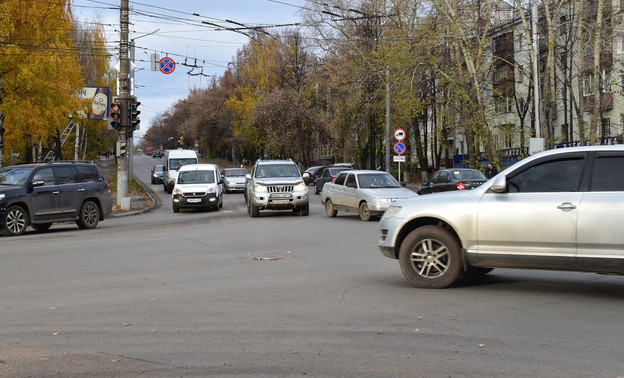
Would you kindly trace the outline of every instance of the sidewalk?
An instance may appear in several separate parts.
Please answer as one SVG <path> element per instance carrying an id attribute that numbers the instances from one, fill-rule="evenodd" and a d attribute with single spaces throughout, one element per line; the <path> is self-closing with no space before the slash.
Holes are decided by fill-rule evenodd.
<path id="1" fill-rule="evenodd" d="M 117 203 L 117 195 L 114 191 L 112 194 L 113 204 L 113 212 L 111 216 L 116 217 L 134 215 L 144 213 L 149 211 L 153 208 L 154 200 L 147 191 L 143 190 L 142 192 L 128 193 L 130 197 L 130 210 L 122 210 L 120 206 Z M 104 156 L 102 156 L 93 162 L 97 165 L 106 181 L 110 183 L 110 176 L 117 171 L 117 167 L 114 156 L 108 159 Z"/>

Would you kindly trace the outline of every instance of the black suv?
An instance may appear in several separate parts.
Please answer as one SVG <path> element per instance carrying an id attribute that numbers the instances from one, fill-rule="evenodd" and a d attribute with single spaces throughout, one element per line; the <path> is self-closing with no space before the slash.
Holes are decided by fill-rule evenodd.
<path id="1" fill-rule="evenodd" d="M 106 216 L 112 214 L 112 198 L 109 184 L 104 180 L 96 165 L 88 162 L 68 161 L 56 161 L 58 162 L 24 164 L 4 167 L 0 168 L 0 232 L 6 236 L 22 235 L 30 224 L 36 231 L 44 231 L 50 228 L 53 222 L 75 221 L 81 229 L 92 229 Z"/>

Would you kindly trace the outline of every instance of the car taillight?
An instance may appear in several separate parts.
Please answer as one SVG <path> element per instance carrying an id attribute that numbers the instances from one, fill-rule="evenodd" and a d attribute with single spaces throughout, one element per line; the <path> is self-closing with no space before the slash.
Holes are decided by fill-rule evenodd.
<path id="1" fill-rule="evenodd" d="M 460 182 L 455 185 L 456 186 L 456 190 L 465 190 L 465 184 Z"/>
<path id="2" fill-rule="evenodd" d="M 335 182 L 334 181 L 336 177 L 337 176 L 332 176 L 331 182 Z"/>
<path id="3" fill-rule="evenodd" d="M 111 192 L 111 187 L 109 183 L 107 181 L 108 192 L 109 194 L 113 192 Z"/>

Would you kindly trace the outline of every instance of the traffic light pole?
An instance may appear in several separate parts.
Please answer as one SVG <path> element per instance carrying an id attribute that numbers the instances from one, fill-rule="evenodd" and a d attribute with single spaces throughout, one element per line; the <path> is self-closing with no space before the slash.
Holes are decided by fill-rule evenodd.
<path id="1" fill-rule="evenodd" d="M 132 132 L 130 129 L 130 116 L 129 107 L 130 96 L 129 79 L 130 63 L 128 54 L 129 46 L 129 0 L 121 0 L 120 13 L 120 63 L 118 77 L 119 97 L 121 108 L 121 115 L 120 126 L 118 132 L 119 153 L 117 157 L 117 204 L 121 206 L 122 210 L 130 210 L 130 199 L 128 196 L 128 183 L 129 177 L 128 173 L 129 159 L 128 154 L 132 152 L 128 150 L 128 140 L 132 138 Z"/>

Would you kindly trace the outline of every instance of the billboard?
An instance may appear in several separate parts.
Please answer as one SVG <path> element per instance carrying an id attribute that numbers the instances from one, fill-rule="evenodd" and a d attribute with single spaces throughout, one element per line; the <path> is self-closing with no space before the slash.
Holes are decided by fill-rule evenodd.
<path id="1" fill-rule="evenodd" d="M 91 99 L 90 108 L 87 113 L 87 118 L 91 120 L 108 120 L 109 105 L 109 96 L 110 92 L 109 87 L 85 86 L 78 93 L 78 98 L 83 99 Z"/>

